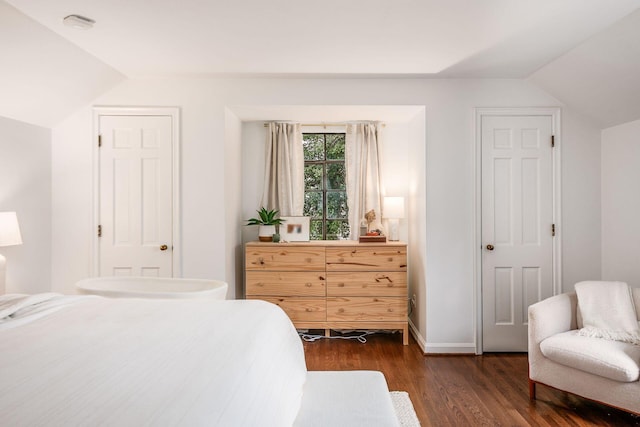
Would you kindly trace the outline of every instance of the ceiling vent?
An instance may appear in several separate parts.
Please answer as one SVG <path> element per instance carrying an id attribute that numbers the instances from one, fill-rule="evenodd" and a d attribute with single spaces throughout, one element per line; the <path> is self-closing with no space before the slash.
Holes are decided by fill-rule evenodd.
<path id="1" fill-rule="evenodd" d="M 63 23 L 67 26 L 77 29 L 87 30 L 92 28 L 95 21 L 89 18 L 82 16 L 76 14 L 67 16 L 63 19 Z"/>

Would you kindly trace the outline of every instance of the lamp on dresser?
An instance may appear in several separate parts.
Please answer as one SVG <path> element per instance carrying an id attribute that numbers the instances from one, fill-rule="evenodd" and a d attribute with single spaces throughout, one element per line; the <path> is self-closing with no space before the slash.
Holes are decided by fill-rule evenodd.
<path id="1" fill-rule="evenodd" d="M 0 212 L 0 247 L 18 245 L 22 244 L 22 241 L 16 214 L 15 212 Z M 6 292 L 5 278 L 6 272 L 6 258 L 0 253 L 0 295 L 5 294 Z"/>
<path id="2" fill-rule="evenodd" d="M 399 241 L 399 219 L 404 218 L 404 197 L 384 197 L 384 204 L 383 217 L 387 219 L 389 225 L 388 236 L 390 241 Z"/>

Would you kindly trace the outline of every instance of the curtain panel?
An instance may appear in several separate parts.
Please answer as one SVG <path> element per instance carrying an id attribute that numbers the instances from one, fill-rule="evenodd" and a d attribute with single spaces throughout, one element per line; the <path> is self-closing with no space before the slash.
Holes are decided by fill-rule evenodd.
<path id="1" fill-rule="evenodd" d="M 279 211 L 281 216 L 302 216 L 304 203 L 304 160 L 301 125 L 297 123 L 269 123 L 266 142 L 265 173 L 262 206 L 268 209 L 275 209 Z"/>
<path id="2" fill-rule="evenodd" d="M 348 219 L 351 232 L 350 236 L 351 240 L 357 240 L 359 236 L 360 223 L 364 220 L 365 214 L 371 210 L 375 211 L 376 219 L 371 225 L 375 228 L 381 228 L 381 187 L 380 168 L 381 123 L 354 123 L 347 126 L 345 142 L 347 200 L 349 212 Z"/>

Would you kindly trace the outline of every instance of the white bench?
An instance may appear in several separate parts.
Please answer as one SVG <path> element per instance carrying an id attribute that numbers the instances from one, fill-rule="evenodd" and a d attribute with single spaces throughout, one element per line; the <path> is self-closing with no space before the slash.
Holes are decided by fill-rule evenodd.
<path id="1" fill-rule="evenodd" d="M 380 372 L 374 371 L 308 371 L 301 407 L 294 426 L 299 427 L 320 426 L 343 427 L 388 427 L 399 426 L 399 422 L 394 409 L 384 375 Z"/>

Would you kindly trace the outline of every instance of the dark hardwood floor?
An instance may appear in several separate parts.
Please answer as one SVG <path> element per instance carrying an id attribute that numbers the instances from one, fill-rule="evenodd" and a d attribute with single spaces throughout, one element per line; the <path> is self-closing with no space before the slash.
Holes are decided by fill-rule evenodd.
<path id="1" fill-rule="evenodd" d="M 530 403 L 528 395 L 527 354 L 488 354 L 481 356 L 425 356 L 411 336 L 410 346 L 403 346 L 400 334 L 375 334 L 367 337 L 366 344 L 351 340 L 331 339 L 304 343 L 308 370 L 378 370 L 384 372 L 390 390 L 408 391 L 422 426 L 621 426 L 640 425 L 640 417 L 546 387 L 538 384 L 537 400 Z"/>

